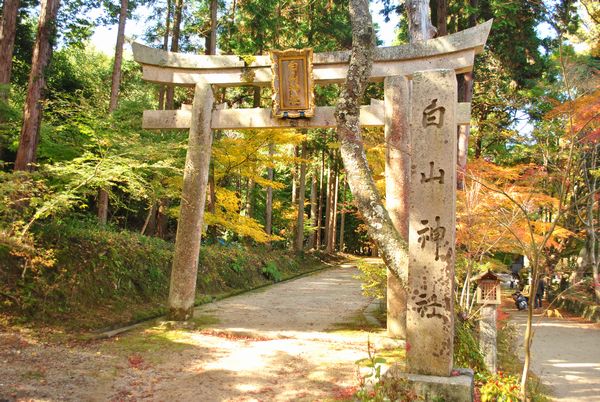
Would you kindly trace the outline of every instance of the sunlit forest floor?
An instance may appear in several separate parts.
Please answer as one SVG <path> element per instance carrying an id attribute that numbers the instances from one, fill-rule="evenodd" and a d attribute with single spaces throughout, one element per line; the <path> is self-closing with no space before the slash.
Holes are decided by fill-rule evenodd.
<path id="1" fill-rule="evenodd" d="M 126 401 L 139 400 L 216 401 L 338 400 L 350 398 L 358 388 L 357 361 L 367 358 L 368 341 L 372 343 L 379 354 L 388 354 L 386 350 L 404 350 L 384 336 L 383 329 L 369 324 L 363 313 L 372 300 L 362 296 L 359 281 L 353 277 L 359 272 L 348 263 L 319 273 L 202 306 L 196 312 L 194 321 L 183 327 L 166 322 L 149 325 L 103 341 L 51 339 L 50 335 L 46 341 L 34 340 L 25 333 L 4 333 L 0 342 L 0 399 L 67 400 L 103 400 Z M 390 356 L 387 360 L 402 360 L 403 356 Z"/>

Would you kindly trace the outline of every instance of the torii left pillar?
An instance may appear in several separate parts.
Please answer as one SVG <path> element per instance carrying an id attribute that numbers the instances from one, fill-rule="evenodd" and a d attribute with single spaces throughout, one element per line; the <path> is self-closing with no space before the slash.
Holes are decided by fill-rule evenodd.
<path id="1" fill-rule="evenodd" d="M 214 98 L 211 85 L 203 83 L 196 83 L 187 152 L 184 170 L 183 185 L 175 247 L 175 251 L 171 276 L 169 298 L 169 319 L 183 321 L 192 318 L 193 314 L 201 237 L 204 220 L 204 213 L 213 135 L 211 128 L 211 114 L 214 102 Z"/>

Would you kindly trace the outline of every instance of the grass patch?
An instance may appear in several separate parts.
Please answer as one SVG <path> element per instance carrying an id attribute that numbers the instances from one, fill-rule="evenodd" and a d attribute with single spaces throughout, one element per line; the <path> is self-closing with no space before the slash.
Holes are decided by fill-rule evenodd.
<path id="1" fill-rule="evenodd" d="M 376 332 L 381 330 L 385 330 L 385 328 L 378 325 L 372 324 L 368 321 L 362 312 L 358 312 L 351 316 L 347 321 L 340 323 L 336 323 L 332 328 L 327 330 L 326 332 L 343 334 L 346 333 L 346 334 L 360 332 Z"/>
<path id="2" fill-rule="evenodd" d="M 50 327 L 62 331 L 71 332 L 113 329 L 163 315 L 167 312 L 165 306 L 167 301 L 170 273 L 174 247 L 173 243 L 108 226 L 100 227 L 94 222 L 69 220 L 41 224 L 35 228 L 35 256 L 30 249 L 17 249 L 16 245 L 0 242 L 0 321 L 12 326 Z M 299 256 L 284 250 L 268 250 L 258 245 L 231 244 L 227 245 L 202 245 L 199 259 L 196 298 L 197 304 L 232 295 L 312 271 L 325 266 L 310 253 Z"/>

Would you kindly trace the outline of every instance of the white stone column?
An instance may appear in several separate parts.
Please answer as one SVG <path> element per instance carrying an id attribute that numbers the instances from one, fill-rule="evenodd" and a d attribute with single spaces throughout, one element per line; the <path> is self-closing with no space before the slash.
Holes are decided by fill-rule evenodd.
<path id="1" fill-rule="evenodd" d="M 212 142 L 211 116 L 214 100 L 212 89 L 209 84 L 197 83 L 195 89 L 187 152 L 184 170 L 183 185 L 176 238 L 175 249 L 170 285 L 169 302 L 170 318 L 176 320 L 186 320 L 192 317 L 193 313 L 201 236 L 202 231 Z"/>
<path id="2" fill-rule="evenodd" d="M 410 136 L 408 116 L 409 112 L 409 81 L 404 75 L 384 78 L 384 94 L 386 158 L 385 168 L 386 188 L 386 208 L 396 229 L 404 239 L 408 241 L 408 204 L 410 157 Z M 403 278 L 398 278 L 387 269 L 387 293 L 386 297 L 387 309 L 387 331 L 390 336 L 406 339 L 406 290 L 407 274 Z M 404 272 L 407 273 L 408 267 L 404 267 Z"/>
<path id="3" fill-rule="evenodd" d="M 492 373 L 496 373 L 497 363 L 497 305 L 490 304 L 486 304 L 481 306 L 479 326 L 479 340 L 480 348 L 483 353 L 484 358 L 484 362 L 488 370 Z"/>
<path id="4" fill-rule="evenodd" d="M 414 73 L 411 101 L 410 129 L 411 133 L 411 152 L 409 207 L 409 254 L 407 326 L 407 355 L 408 371 L 412 373 L 441 376 L 449 376 L 453 367 L 454 305 L 455 206 L 456 202 L 456 121 L 457 85 L 454 70 L 430 70 Z"/>

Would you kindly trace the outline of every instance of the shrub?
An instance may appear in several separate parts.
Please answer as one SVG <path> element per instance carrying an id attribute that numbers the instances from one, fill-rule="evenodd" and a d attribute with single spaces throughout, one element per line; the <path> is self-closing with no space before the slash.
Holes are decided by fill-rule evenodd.
<path id="1" fill-rule="evenodd" d="M 468 367 L 479 373 L 486 373 L 487 371 L 479 345 L 475 335 L 473 325 L 469 322 L 456 319 L 455 324 L 454 353 L 455 367 Z"/>
<path id="2" fill-rule="evenodd" d="M 480 389 L 481 401 L 484 402 L 519 402 L 519 377 L 512 375 L 507 375 L 502 372 L 498 372 L 498 374 L 490 377 L 487 380 Z"/>
<path id="3" fill-rule="evenodd" d="M 379 263 L 374 263 L 362 260 L 356 265 L 361 272 L 357 277 L 362 283 L 361 287 L 364 295 L 368 297 L 375 297 L 382 300 L 385 296 L 387 283 L 387 273 L 385 264 Z"/>
<path id="4" fill-rule="evenodd" d="M 270 280 L 277 282 L 281 281 L 282 276 L 278 268 L 274 262 L 268 262 L 264 268 L 263 266 L 262 272 L 265 277 Z"/>

